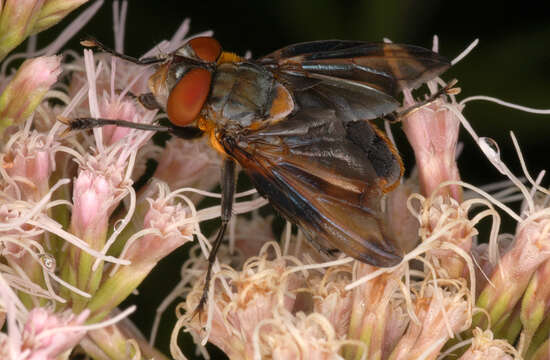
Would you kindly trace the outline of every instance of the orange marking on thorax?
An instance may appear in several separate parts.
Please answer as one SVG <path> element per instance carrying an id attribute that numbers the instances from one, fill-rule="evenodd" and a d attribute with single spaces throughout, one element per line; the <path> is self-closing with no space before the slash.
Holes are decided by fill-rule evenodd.
<path id="1" fill-rule="evenodd" d="M 213 148 L 217 151 L 226 156 L 227 154 L 223 147 L 217 138 L 216 133 L 216 127 L 214 122 L 210 121 L 203 117 L 200 117 L 197 122 L 197 125 L 199 129 L 206 133 L 209 138 L 210 143 Z"/>
<path id="2" fill-rule="evenodd" d="M 219 57 L 217 61 L 217 65 L 224 63 L 234 63 L 243 61 L 244 59 L 234 53 L 224 51 Z"/>
<path id="3" fill-rule="evenodd" d="M 294 108 L 294 102 L 291 95 L 288 91 L 283 85 L 279 85 L 276 89 L 276 95 L 272 102 L 271 107 L 269 111 L 270 117 L 275 121 L 280 120 L 284 118 L 291 113 Z"/>

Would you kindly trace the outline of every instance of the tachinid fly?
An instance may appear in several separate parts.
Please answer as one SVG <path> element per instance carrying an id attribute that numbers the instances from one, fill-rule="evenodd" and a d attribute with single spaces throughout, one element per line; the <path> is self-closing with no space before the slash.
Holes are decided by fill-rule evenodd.
<path id="1" fill-rule="evenodd" d="M 186 139 L 207 136 L 211 144 L 224 158 L 222 173 L 221 225 L 210 254 L 204 293 L 198 308 L 204 305 L 214 259 L 231 216 L 236 177 L 236 162 L 247 173 L 258 191 L 286 218 L 300 227 L 310 241 L 320 249 L 337 249 L 360 261 L 381 267 L 393 266 L 402 260 L 402 251 L 388 235 L 381 215 L 380 202 L 381 196 L 396 187 L 403 172 L 402 162 L 394 145 L 369 121 L 394 113 L 399 105 L 397 97 L 403 88 L 415 88 L 439 75 L 449 68 L 450 63 L 438 54 L 421 47 L 388 43 L 334 40 L 308 42 L 291 45 L 254 60 L 249 60 L 224 51 L 213 37 L 199 37 L 190 40 L 176 51 L 162 58 L 137 59 L 116 53 L 94 40 L 85 41 L 83 45 L 96 47 L 137 64 L 155 64 L 157 70 L 149 80 L 150 93 L 139 95 L 140 102 L 148 108 L 158 108 L 166 112 L 170 122 L 167 126 L 138 124 L 116 120 L 83 118 L 70 121 L 71 128 L 88 128 L 109 124 L 167 132 Z"/>

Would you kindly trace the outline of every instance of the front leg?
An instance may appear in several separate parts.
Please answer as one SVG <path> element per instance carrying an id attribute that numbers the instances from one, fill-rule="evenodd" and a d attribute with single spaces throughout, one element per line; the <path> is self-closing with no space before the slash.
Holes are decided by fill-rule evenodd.
<path id="1" fill-rule="evenodd" d="M 221 174 L 221 225 L 219 229 L 208 258 L 208 268 L 206 273 L 205 282 L 201 298 L 195 310 L 194 315 L 199 314 L 199 321 L 200 319 L 200 315 L 207 300 L 213 266 L 215 262 L 216 256 L 223 239 L 228 223 L 232 217 L 233 202 L 236 184 L 236 164 L 234 160 L 230 158 L 226 158 L 224 161 Z"/>
<path id="2" fill-rule="evenodd" d="M 97 118 L 86 117 L 80 118 L 70 119 L 62 117 L 58 117 L 58 120 L 68 126 L 66 132 L 73 130 L 82 130 L 95 128 L 110 125 L 149 131 L 163 132 L 167 132 L 177 137 L 185 139 L 194 139 L 203 136 L 203 131 L 196 127 L 191 126 L 179 127 L 174 125 L 169 122 L 160 125 L 154 124 L 150 124 L 136 123 L 124 120 Z"/>

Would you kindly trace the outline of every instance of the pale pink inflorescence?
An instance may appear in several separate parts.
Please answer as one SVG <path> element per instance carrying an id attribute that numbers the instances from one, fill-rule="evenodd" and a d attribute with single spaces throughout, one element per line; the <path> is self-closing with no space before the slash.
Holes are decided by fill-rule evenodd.
<path id="1" fill-rule="evenodd" d="M 422 209 L 418 217 L 420 225 L 420 236 L 427 241 L 433 241 L 432 248 L 428 253 L 427 258 L 438 263 L 438 271 L 446 273 L 442 275 L 446 278 L 469 278 L 467 265 L 472 244 L 472 239 L 477 233 L 475 226 L 475 220 L 473 221 L 468 218 L 468 214 L 470 206 L 477 203 L 465 202 L 460 204 L 453 198 L 432 195 L 429 199 L 421 199 L 422 203 Z"/>
<path id="2" fill-rule="evenodd" d="M 344 338 L 349 331 L 350 323 L 350 318 L 353 306 L 353 293 L 344 289 L 349 282 L 352 276 L 352 266 L 348 264 L 329 268 L 324 274 L 312 273 L 307 279 L 307 286 L 311 291 L 311 295 L 313 302 L 313 311 L 324 316 L 332 326 L 334 330 L 336 338 Z"/>
<path id="3" fill-rule="evenodd" d="M 71 327 L 82 325 L 88 316 L 90 311 L 83 311 L 77 317 L 70 312 L 60 313 L 55 313 L 51 310 L 40 308 L 35 308 L 29 313 L 28 318 L 22 333 L 22 350 L 30 349 L 31 355 L 25 359 L 32 360 L 52 359 L 71 349 L 78 344 L 85 334 L 85 330 Z"/>
<path id="4" fill-rule="evenodd" d="M 189 204 L 170 197 L 170 190 L 162 190 L 138 200 L 132 187 L 136 158 L 154 133 L 118 128 L 95 131 L 91 134 L 81 133 L 61 138 L 62 126 L 55 117 L 69 118 L 83 116 L 104 117 L 151 123 L 157 114 L 144 108 L 127 95 L 129 91 L 140 93 L 145 90 L 147 75 L 143 70 L 125 69 L 125 63 L 113 61 L 109 64 L 89 53 L 66 64 L 60 56 L 44 56 L 26 60 L 15 74 L 4 76 L 6 68 L 2 67 L 0 103 L 0 126 L 2 142 L 0 157 L 0 247 L 1 251 L 0 280 L 6 288 L 18 290 L 17 295 L 31 311 L 27 313 L 20 308 L 17 316 L 4 297 L 0 302 L 9 315 L 0 318 L 7 321 L 8 334 L 2 334 L 0 350 L 3 359 L 56 359 L 60 356 L 66 356 L 79 344 L 92 353 L 117 354 L 113 349 L 129 340 L 130 333 L 112 339 L 116 344 L 95 337 L 80 343 L 91 328 L 73 327 L 87 320 L 101 327 L 103 318 L 111 325 L 121 318 L 111 313 L 138 285 L 159 260 L 184 243 L 191 240 L 196 220 L 190 220 Z M 21 15 L 30 16 L 25 29 L 10 29 L 27 35 L 53 24 L 84 1 L 51 1 L 4 2 L 0 16 L 0 28 L 16 17 L 8 18 L 8 13 L 21 10 Z M 63 36 L 76 32 L 103 2 L 97 1 L 74 22 Z M 136 239 L 121 232 L 140 222 L 146 231 L 157 231 L 154 236 L 144 234 Z M 29 54 L 41 54 L 59 46 L 67 38 L 59 40 L 44 50 L 29 49 Z M 165 356 L 150 350 L 145 342 L 140 343 L 144 352 L 161 359 Z M 8 38 L 0 31 L 0 53 Z M 116 243 L 120 257 L 107 255 Z M 180 31 L 173 40 L 180 43 L 186 33 Z M 60 82 L 62 70 L 68 79 L 70 84 Z M 46 309 L 40 306 L 47 301 L 56 303 Z M 148 211 L 133 213 L 140 206 Z M 27 325 L 18 328 L 18 323 Z"/>
<path id="5" fill-rule="evenodd" d="M 219 217 L 219 206 L 197 210 L 196 203 L 205 196 L 220 197 L 208 192 L 219 180 L 220 155 L 203 140 L 170 139 L 164 149 L 150 142 L 154 133 L 113 126 L 64 135 L 64 125 L 55 121 L 83 117 L 97 117 L 143 123 L 155 123 L 163 114 L 145 109 L 132 96 L 147 92 L 147 80 L 153 70 L 87 50 L 69 62 L 56 54 L 64 38 L 43 50 L 31 49 L 27 53 L 41 56 L 26 60 L 14 74 L 1 67 L 0 126 L 2 145 L 0 159 L 0 321 L 6 325 L 0 336 L 0 358 L 51 360 L 68 356 L 76 347 L 95 358 L 168 358 L 145 341 L 129 319 L 117 324 L 128 312 L 119 313 L 118 306 L 130 296 L 160 261 L 180 246 L 198 240 L 181 271 L 182 279 L 159 309 L 159 315 L 178 297 L 186 298 L 178 307 L 178 318 L 170 347 L 173 358 L 182 359 L 193 350 L 179 348 L 177 338 L 183 328 L 199 343 L 212 342 L 233 359 L 435 359 L 439 356 L 468 359 L 544 358 L 547 344 L 550 291 L 544 279 L 548 277 L 549 229 L 546 191 L 523 169 L 532 191 L 507 170 L 488 139 L 471 134 L 494 165 L 514 183 L 525 202 L 519 215 L 490 194 L 460 181 L 456 154 L 459 125 L 469 126 L 461 113 L 466 104 L 448 93 L 406 113 L 403 127 L 415 152 L 417 169 L 397 189 L 382 199 L 383 221 L 404 252 L 404 261 L 391 268 L 378 269 L 341 255 L 337 257 L 322 255 L 308 245 L 304 234 L 287 224 L 279 247 L 271 225 L 274 218 L 261 216 L 255 211 L 267 202 L 251 192 L 236 196 L 234 214 L 253 211 L 252 216 L 233 218 L 229 233 L 230 245 L 221 244 L 204 309 L 196 313 L 203 290 L 209 245 L 199 223 Z M 30 34 L 50 26 L 84 1 L 4 1 L 0 14 L 0 58 Z M 185 39 L 189 25 L 187 20 L 170 41 L 163 42 L 146 56 L 175 50 Z M 123 52 L 123 30 L 127 3 L 115 3 L 116 51 Z M 497 206 L 519 223 L 514 235 L 499 236 L 500 217 Z M 153 179 L 136 192 L 134 182 L 143 174 L 148 157 L 158 161 Z M 489 216 L 492 220 L 488 246 L 478 243 L 478 223 Z M 409 90 L 405 92 L 403 109 L 420 104 Z M 102 3 L 97 0 L 83 14 L 88 18 Z M 427 85 L 433 94 L 443 82 L 438 78 Z"/>
<path id="6" fill-rule="evenodd" d="M 400 269 L 388 274 L 384 274 L 361 285 L 353 290 L 349 330 L 349 338 L 362 341 L 367 345 L 368 350 L 366 354 L 367 358 L 381 358 L 384 348 L 385 336 L 389 328 L 392 328 L 399 323 L 399 319 L 392 319 L 389 312 L 393 310 L 392 303 L 395 302 L 397 293 L 400 289 L 400 280 L 403 275 L 402 269 Z M 357 264 L 356 274 L 358 278 L 376 271 L 375 267 L 365 264 Z M 356 356 L 362 355 L 363 350 L 359 348 Z M 389 323 L 388 320 L 397 320 L 396 323 Z M 398 325 L 398 328 L 403 329 L 403 327 Z M 351 356 L 349 351 L 346 355 Z"/>
<path id="7" fill-rule="evenodd" d="M 296 297 L 294 291 L 303 284 L 303 273 L 287 273 L 289 263 L 298 261 L 292 257 L 282 256 L 277 245 L 272 243 L 267 243 L 262 249 L 259 255 L 249 258 L 243 265 L 243 271 L 237 271 L 224 266 L 214 279 L 215 285 L 211 292 L 209 301 L 213 302 L 206 311 L 211 323 L 209 339 L 231 357 L 251 358 L 255 350 L 252 340 L 258 324 L 267 319 L 272 318 L 275 309 L 288 312 L 294 307 Z M 196 283 L 188 295 L 184 307 L 186 309 L 188 326 L 197 337 L 203 336 L 201 322 L 204 316 L 199 315 L 191 317 L 201 297 L 204 283 Z M 273 255 L 274 259 L 270 260 Z"/>
<path id="8" fill-rule="evenodd" d="M 4 273 L 0 280 L 0 302 L 5 312 L 4 319 L 7 323 L 7 333 L 0 333 L 0 358 L 5 359 L 38 360 L 45 360 L 56 359 L 72 349 L 85 335 L 86 331 L 82 326 L 90 313 L 87 309 L 78 315 L 73 314 L 70 310 L 57 311 L 51 306 L 36 306 L 29 311 L 23 304 L 6 280 L 8 275 Z"/>
<path id="9" fill-rule="evenodd" d="M 178 198 L 171 194 L 167 185 L 158 181 L 154 185 L 157 189 L 157 193 L 152 197 L 148 197 L 149 209 L 145 215 L 143 221 L 143 226 L 144 230 L 155 230 L 141 239 L 136 239 L 134 243 L 128 244 L 125 255 L 135 265 L 141 262 L 150 262 L 155 263 L 178 247 L 189 241 L 192 241 L 193 223 L 188 219 L 191 215 L 189 208 L 184 203 L 178 202 Z"/>
<path id="10" fill-rule="evenodd" d="M 4 359 L 10 359 L 15 355 L 17 359 L 26 360 L 44 360 L 55 359 L 70 350 L 81 341 L 87 331 L 78 327 L 83 324 L 89 314 L 88 310 L 77 316 L 69 312 L 56 313 L 51 309 L 36 307 L 28 313 L 26 321 L 20 335 L 19 341 L 13 343 L 14 337 L 8 338 L 0 335 L 0 355 Z M 13 336 L 15 332 L 11 334 Z"/>
<path id="11" fill-rule="evenodd" d="M 11 135 L 10 140 L 4 147 L 1 155 L 2 176 L 6 183 L 6 187 L 2 190 L 15 199 L 37 201 L 49 192 L 49 179 L 53 171 L 55 171 L 55 156 L 57 151 L 59 151 L 60 143 L 53 138 L 41 133 L 35 131 L 21 130 Z"/>
<path id="12" fill-rule="evenodd" d="M 511 344 L 504 340 L 494 339 L 492 332 L 489 330 L 482 331 L 479 327 L 473 330 L 473 341 L 471 346 L 460 358 L 460 360 L 472 360 L 495 359 L 510 360 L 519 358 L 519 355 L 517 351 Z"/>
<path id="13" fill-rule="evenodd" d="M 307 359 L 334 360 L 340 358 L 338 354 L 343 344 L 338 338 L 330 324 L 325 317 L 315 313 L 306 316 L 305 314 L 300 312 L 294 316 L 287 312 L 281 310 L 281 314 L 276 314 L 272 321 L 263 321 L 258 326 L 258 334 L 257 339 L 260 349 L 256 351 L 256 358 L 264 357 L 270 357 L 275 360 L 292 359 Z"/>
<path id="14" fill-rule="evenodd" d="M 430 284 L 420 287 L 417 297 L 414 301 L 416 319 L 411 321 L 405 333 L 396 345 L 388 359 L 416 359 L 421 358 L 436 359 L 444 345 L 457 334 L 468 329 L 471 323 L 472 305 L 467 288 L 460 282 L 447 282 L 440 280 L 441 287 Z"/>
<path id="15" fill-rule="evenodd" d="M 524 322 L 525 336 L 530 338 L 538 327 L 546 311 L 540 309 L 536 311 L 537 304 L 541 301 L 545 302 L 550 299 L 549 293 L 545 288 L 545 282 L 541 283 L 538 276 L 532 276 L 539 270 L 544 272 L 548 262 L 550 251 L 550 224 L 547 209 L 543 208 L 527 217 L 518 224 L 514 242 L 499 260 L 489 279 L 493 286 L 486 286 L 478 299 L 478 304 L 489 310 L 491 324 L 500 328 L 504 326 L 502 322 L 508 320 L 509 313 L 521 306 L 522 317 L 521 321 Z M 533 297 L 536 293 L 544 298 L 537 301 Z"/>

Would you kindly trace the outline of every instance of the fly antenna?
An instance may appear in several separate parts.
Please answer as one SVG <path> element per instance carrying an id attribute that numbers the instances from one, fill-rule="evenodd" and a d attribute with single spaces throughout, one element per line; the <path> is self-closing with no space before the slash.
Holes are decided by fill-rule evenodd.
<path id="1" fill-rule="evenodd" d="M 157 63 L 165 61 L 165 59 L 156 57 L 147 57 L 140 59 L 127 55 L 118 52 L 113 49 L 106 46 L 98 40 L 90 36 L 89 36 L 80 41 L 80 44 L 85 47 L 92 48 L 96 48 L 102 51 L 110 54 L 114 56 L 133 63 L 140 65 L 148 65 Z"/>

